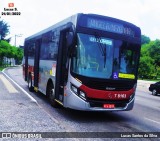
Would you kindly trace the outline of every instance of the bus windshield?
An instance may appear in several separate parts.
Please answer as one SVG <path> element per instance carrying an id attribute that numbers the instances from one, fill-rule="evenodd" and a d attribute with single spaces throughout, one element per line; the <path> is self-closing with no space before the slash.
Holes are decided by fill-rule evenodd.
<path id="1" fill-rule="evenodd" d="M 77 44 L 75 48 L 74 52 L 72 56 L 72 65 L 71 69 L 73 73 L 84 76 L 91 77 L 107 79 L 135 79 L 137 63 L 138 62 L 137 51 L 135 50 L 138 50 L 135 44 L 130 44 L 125 41 L 111 39 L 94 35 L 91 35 L 79 33 L 77 35 Z"/>

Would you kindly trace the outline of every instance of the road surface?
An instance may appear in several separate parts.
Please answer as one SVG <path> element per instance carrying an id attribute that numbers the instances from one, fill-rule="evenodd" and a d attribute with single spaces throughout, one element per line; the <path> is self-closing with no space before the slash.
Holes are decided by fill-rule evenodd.
<path id="1" fill-rule="evenodd" d="M 136 92 L 136 97 L 135 102 L 134 109 L 130 111 L 112 112 L 86 112 L 73 110 L 62 108 L 58 108 L 56 109 L 51 106 L 45 96 L 39 93 L 32 93 L 28 91 L 27 84 L 23 79 L 22 74 L 22 67 L 16 67 L 14 68 L 6 69 L 4 72 L 10 77 L 28 93 L 33 99 L 29 97 L 19 88 L 9 80 L 13 86 L 4 86 L 1 91 L 2 91 L 0 96 L 1 103 L 0 128 L 1 132 L 13 131 L 34 132 L 65 132 L 101 132 L 133 132 L 131 133 L 140 132 L 160 132 L 160 96 L 152 96 L 148 89 L 149 84 L 139 80 Z M 2 74 L 0 74 L 0 85 L 2 86 L 4 82 Z M 159 140 L 158 138 L 143 138 L 143 140 Z M 4 89 L 10 90 L 9 95 L 2 94 L 6 91 Z M 14 99 L 10 101 L 10 97 L 14 94 Z M 27 117 L 23 117 L 23 113 L 27 112 Z M 23 121 L 22 124 L 18 121 L 20 118 Z M 127 140 L 129 139 L 115 139 L 113 140 Z M 21 109 L 27 107 L 26 111 Z M 136 140 L 142 140 L 141 138 L 136 138 Z M 2 110 L 7 108 L 7 112 Z M 7 123 L 11 121 L 15 123 Z M 129 140 L 135 140 L 134 138 Z M 104 140 L 103 138 L 99 140 Z M 6 121 L 6 117 L 8 118 Z M 26 123 L 24 122 L 26 119 Z"/>

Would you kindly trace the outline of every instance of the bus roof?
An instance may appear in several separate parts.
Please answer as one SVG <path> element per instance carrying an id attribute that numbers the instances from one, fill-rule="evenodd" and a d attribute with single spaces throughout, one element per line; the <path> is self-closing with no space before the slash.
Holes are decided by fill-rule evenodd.
<path id="1" fill-rule="evenodd" d="M 79 12 L 78 14 L 72 15 L 72 16 L 67 18 L 62 21 L 55 24 L 41 31 L 26 38 L 25 41 L 39 36 L 45 33 L 55 29 L 68 23 L 69 23 L 69 22 L 74 24 L 75 26 L 76 24 L 77 19 Z"/>
<path id="2" fill-rule="evenodd" d="M 106 16 L 99 15 L 95 14 L 88 14 L 78 13 L 76 14 L 71 16 L 67 18 L 62 21 L 57 23 L 57 24 L 51 26 L 41 31 L 26 38 L 25 41 L 30 40 L 30 39 L 38 37 L 45 33 L 46 33 L 57 28 L 67 24 L 67 23 L 71 23 L 75 26 L 77 26 L 77 19 L 80 17 L 82 17 L 79 22 L 80 22 L 79 25 L 81 24 L 81 26 L 85 25 L 86 26 L 84 23 L 85 17 L 93 18 L 102 19 L 102 22 L 106 20 L 109 22 L 106 24 L 110 23 L 111 20 L 114 24 L 115 22 L 117 27 L 118 23 L 119 24 L 127 26 L 134 28 L 137 28 L 140 32 L 140 28 L 131 23 L 118 19 Z M 102 27 L 97 27 L 97 28 L 101 28 Z M 94 27 L 95 28 L 96 30 L 96 27 Z"/>

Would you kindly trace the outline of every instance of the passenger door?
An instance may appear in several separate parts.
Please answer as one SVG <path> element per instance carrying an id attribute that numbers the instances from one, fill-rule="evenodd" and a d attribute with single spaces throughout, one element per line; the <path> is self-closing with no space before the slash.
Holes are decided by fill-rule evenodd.
<path id="1" fill-rule="evenodd" d="M 67 78 L 68 71 L 66 67 L 67 57 L 67 50 L 66 39 L 66 35 L 69 30 L 70 29 L 65 29 L 60 32 L 60 37 L 58 51 L 57 62 L 56 71 L 55 92 L 55 99 L 62 101 L 63 101 L 64 90 L 64 86 L 65 86 L 67 82 L 66 78 Z"/>
<path id="2" fill-rule="evenodd" d="M 35 49 L 35 55 L 34 58 L 35 56 L 34 61 L 34 85 L 37 89 L 38 90 L 39 76 L 39 67 L 40 53 L 41 39 L 37 39 L 39 40 L 36 40 L 35 45 L 36 46 Z"/>

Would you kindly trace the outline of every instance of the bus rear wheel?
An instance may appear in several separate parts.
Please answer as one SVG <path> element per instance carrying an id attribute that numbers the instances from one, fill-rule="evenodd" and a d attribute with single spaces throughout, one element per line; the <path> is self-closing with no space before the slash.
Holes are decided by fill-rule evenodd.
<path id="1" fill-rule="evenodd" d="M 52 83 L 50 83 L 49 85 L 48 83 L 47 90 L 47 95 L 49 99 L 51 105 L 55 108 L 59 107 L 58 106 L 58 104 L 55 100 L 55 97 L 54 88 Z"/>
<path id="2" fill-rule="evenodd" d="M 32 78 L 30 74 L 29 73 L 28 80 L 28 88 L 31 93 L 32 91 L 33 93 L 34 89 L 32 85 Z"/>

